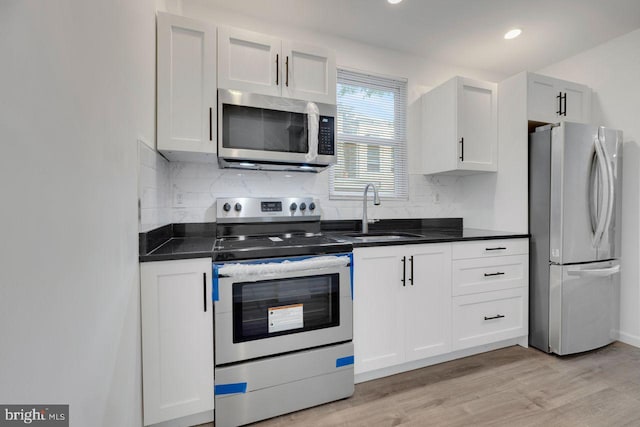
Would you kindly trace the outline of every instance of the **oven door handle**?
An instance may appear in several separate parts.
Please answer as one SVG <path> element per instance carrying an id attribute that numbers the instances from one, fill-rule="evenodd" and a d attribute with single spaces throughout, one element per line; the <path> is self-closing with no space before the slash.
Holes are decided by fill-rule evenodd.
<path id="1" fill-rule="evenodd" d="M 259 263 L 242 263 L 224 264 L 218 268 L 218 272 L 219 276 L 231 277 L 244 276 L 256 276 L 273 275 L 294 272 L 320 270 L 332 268 L 347 267 L 350 263 L 350 258 L 347 254 L 340 256 L 318 256 L 304 259 L 284 260 Z"/>

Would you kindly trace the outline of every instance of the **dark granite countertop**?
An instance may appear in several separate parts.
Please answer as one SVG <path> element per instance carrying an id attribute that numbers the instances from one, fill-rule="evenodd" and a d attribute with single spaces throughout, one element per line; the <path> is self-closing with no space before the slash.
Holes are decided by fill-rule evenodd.
<path id="1" fill-rule="evenodd" d="M 341 241 L 351 243 L 354 248 L 361 247 L 449 242 L 502 239 L 527 238 L 528 234 L 483 229 L 463 228 L 461 218 L 446 218 L 444 219 L 399 219 L 382 220 L 370 225 L 369 235 L 364 240 L 351 235 L 359 235 L 361 224 L 358 220 L 321 221 L 322 233 Z M 140 245 L 139 262 L 212 257 L 216 238 L 216 223 L 203 223 L 201 224 L 170 224 L 139 235 Z M 395 237 L 388 236 L 395 233 Z"/>
<path id="2" fill-rule="evenodd" d="M 195 224 L 171 224 L 139 234 L 139 262 L 200 258 L 211 257 L 213 252 L 216 238 L 216 223 L 197 223 Z"/>
<path id="3" fill-rule="evenodd" d="M 369 233 L 364 240 L 358 237 L 362 223 L 358 220 L 334 221 L 322 221 L 322 232 L 337 239 L 351 242 L 354 248 L 361 247 L 451 242 L 464 241 L 524 238 L 528 238 L 529 234 L 503 231 L 469 228 L 463 228 L 461 218 L 438 218 L 434 219 L 417 219 L 383 220 L 369 225 Z M 387 238 L 390 234 L 393 235 L 397 233 L 393 238 Z M 380 235 L 380 239 L 375 238 Z"/>

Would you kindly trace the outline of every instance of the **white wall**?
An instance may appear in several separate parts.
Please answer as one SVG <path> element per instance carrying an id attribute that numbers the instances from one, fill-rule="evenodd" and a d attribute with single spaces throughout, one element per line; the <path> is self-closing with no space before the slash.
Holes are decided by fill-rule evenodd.
<path id="1" fill-rule="evenodd" d="M 121 1 L 117 0 L 5 0 L 0 3 L 0 139 L 2 147 L 0 166 L 2 243 L 0 249 L 0 403 L 69 403 L 72 426 L 138 426 L 142 424 L 138 269 L 137 264 L 137 138 L 154 141 L 154 5 L 152 0 Z"/>
<path id="2" fill-rule="evenodd" d="M 639 273 L 640 255 L 639 247 L 640 237 L 639 229 L 640 209 L 639 200 L 640 176 L 640 30 L 632 32 L 577 55 L 545 68 L 539 73 L 586 84 L 594 89 L 592 118 L 595 123 L 623 130 L 624 134 L 623 157 L 622 271 L 621 302 L 621 340 L 640 347 L 640 277 Z"/>
<path id="3" fill-rule="evenodd" d="M 456 75 L 495 81 L 499 80 L 502 76 L 484 71 L 459 68 L 431 62 L 422 58 L 345 39 L 308 31 L 292 26 L 284 26 L 218 9 L 214 9 L 204 0 L 164 1 L 156 2 L 159 9 L 223 25 L 229 25 L 328 47 L 336 50 L 338 66 L 408 79 L 408 129 L 409 177 L 410 191 L 409 200 L 396 202 L 384 201 L 380 207 L 370 207 L 370 218 L 426 217 L 462 216 L 466 219 L 476 217 L 473 205 L 462 203 L 461 195 L 466 181 L 473 181 L 473 177 L 462 178 L 452 177 L 426 177 L 420 173 L 421 152 L 419 96 L 433 87 Z M 264 172 L 221 170 L 215 165 L 200 165 L 193 163 L 171 163 L 171 186 L 172 222 L 198 222 L 215 220 L 215 198 L 233 196 L 240 194 L 260 196 L 294 195 L 305 194 L 319 199 L 324 219 L 357 218 L 361 216 L 361 201 L 329 200 L 328 170 L 317 175 L 294 173 Z"/>

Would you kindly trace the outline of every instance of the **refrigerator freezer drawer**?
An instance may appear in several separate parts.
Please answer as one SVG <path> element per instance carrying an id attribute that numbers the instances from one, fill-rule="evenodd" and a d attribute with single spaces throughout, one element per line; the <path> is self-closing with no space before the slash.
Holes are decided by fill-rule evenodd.
<path id="1" fill-rule="evenodd" d="M 601 262 L 569 265 L 550 265 L 549 338 L 549 346 L 551 351 L 560 355 L 573 354 L 598 348 L 613 342 L 617 335 L 618 328 L 620 267 L 618 260 Z"/>
<path id="2" fill-rule="evenodd" d="M 528 294 L 526 286 L 518 288 L 499 291 L 453 297 L 453 349 L 457 350 L 527 335 L 528 327 L 527 313 L 528 301 Z"/>
<path id="3" fill-rule="evenodd" d="M 527 238 L 522 239 L 485 240 L 483 241 L 454 243 L 452 246 L 452 259 L 458 259 L 479 258 L 511 255 L 528 254 L 529 247 Z"/>
<path id="4" fill-rule="evenodd" d="M 480 258 L 457 260 L 453 261 L 453 269 L 452 273 L 453 279 L 453 296 L 500 290 L 527 286 L 528 280 L 528 259 L 527 255 L 514 255 L 511 256 Z"/>

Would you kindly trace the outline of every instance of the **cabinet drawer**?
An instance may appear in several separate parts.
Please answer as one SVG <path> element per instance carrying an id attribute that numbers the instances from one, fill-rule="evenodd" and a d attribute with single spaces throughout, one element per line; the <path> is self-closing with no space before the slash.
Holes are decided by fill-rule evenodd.
<path id="1" fill-rule="evenodd" d="M 528 325 L 527 313 L 528 297 L 528 288 L 522 287 L 514 289 L 470 295 L 459 296 L 453 298 L 453 346 L 454 350 L 466 348 L 517 337 L 527 335 Z"/>
<path id="2" fill-rule="evenodd" d="M 453 269 L 452 274 L 453 284 L 452 295 L 455 296 L 483 292 L 502 290 L 526 286 L 528 282 L 528 255 L 514 255 L 510 256 L 466 259 L 453 261 Z"/>
<path id="3" fill-rule="evenodd" d="M 504 239 L 500 240 L 487 240 L 472 242 L 462 242 L 453 244 L 452 251 L 452 259 L 476 258 L 500 256 L 507 255 L 513 255 L 528 254 L 528 239 Z"/>

